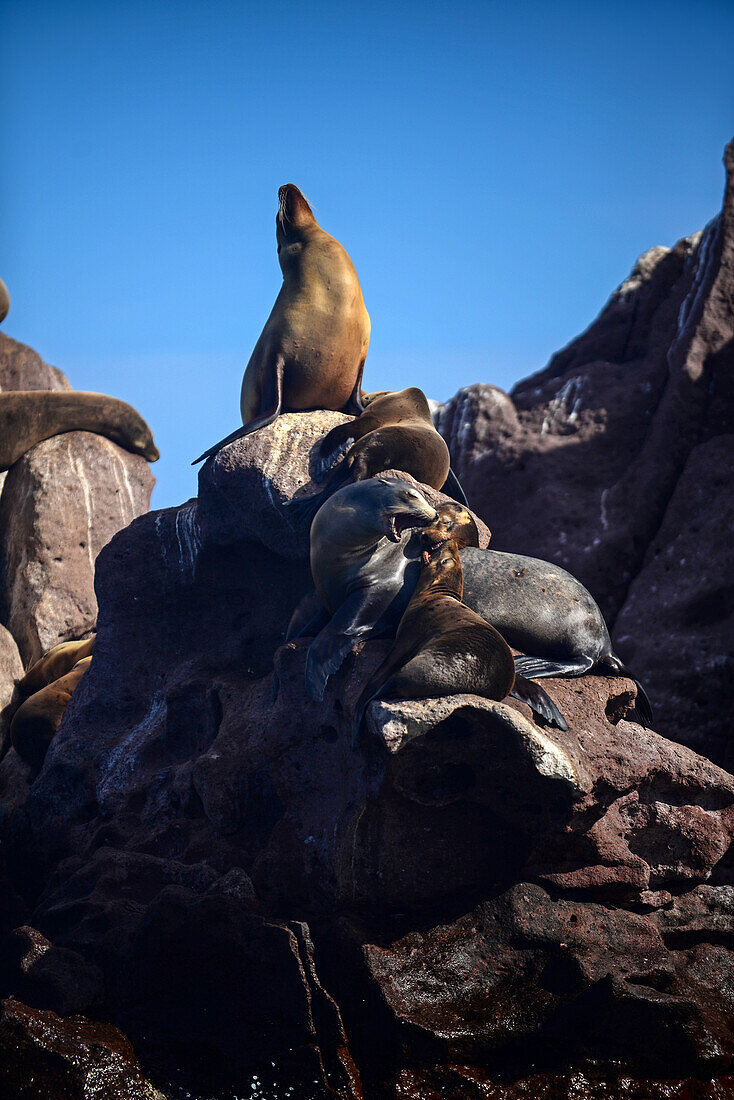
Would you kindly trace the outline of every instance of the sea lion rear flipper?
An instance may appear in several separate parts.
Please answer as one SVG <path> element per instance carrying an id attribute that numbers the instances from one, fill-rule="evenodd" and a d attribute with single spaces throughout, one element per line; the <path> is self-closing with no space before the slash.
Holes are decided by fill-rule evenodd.
<path id="1" fill-rule="evenodd" d="M 207 450 L 190 464 L 195 465 L 213 455 L 232 442 L 249 435 L 273 422 L 280 414 L 282 406 L 283 378 L 283 371 L 285 363 L 283 356 L 279 355 L 274 363 L 271 374 L 267 379 L 267 383 L 263 388 L 261 404 L 261 415 L 241 427 Z"/>
<path id="2" fill-rule="evenodd" d="M 306 664 L 305 677 L 307 692 L 310 698 L 316 701 L 322 700 L 328 678 L 338 671 L 346 658 L 358 642 L 370 634 L 379 618 L 382 610 L 376 605 L 375 596 L 380 594 L 374 590 L 362 588 L 350 593 L 328 623 L 321 631 L 309 648 Z"/>
<path id="3" fill-rule="evenodd" d="M 590 659 L 582 659 L 576 662 L 570 661 L 563 662 L 527 656 L 514 657 L 515 670 L 517 674 L 530 679 L 537 679 L 549 677 L 556 677 L 571 678 L 583 675 L 591 670 L 594 662 Z"/>
<path id="4" fill-rule="evenodd" d="M 468 501 L 459 481 L 453 470 L 450 468 L 445 482 L 440 491 L 467 507 L 468 507 Z"/>
<path id="5" fill-rule="evenodd" d="M 533 712 L 543 718 L 548 724 L 564 731 L 569 729 L 563 716 L 549 695 L 538 685 L 520 675 L 516 675 L 513 689 L 509 695 L 527 704 Z"/>
<path id="6" fill-rule="evenodd" d="M 605 654 L 597 661 L 597 668 L 602 672 L 624 676 L 632 680 L 637 690 L 637 697 L 635 703 L 635 707 L 641 720 L 642 725 L 647 728 L 652 728 L 653 720 L 653 712 L 650 700 L 643 686 L 628 667 L 614 654 Z"/>

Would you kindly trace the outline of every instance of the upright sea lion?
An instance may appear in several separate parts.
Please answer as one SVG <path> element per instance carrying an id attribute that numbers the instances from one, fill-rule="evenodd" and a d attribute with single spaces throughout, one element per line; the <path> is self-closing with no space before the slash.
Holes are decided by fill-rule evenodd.
<path id="1" fill-rule="evenodd" d="M 423 551 L 421 572 L 414 592 L 400 622 L 392 648 L 366 685 L 356 705 L 353 724 L 353 742 L 357 736 L 366 707 L 373 699 L 416 699 L 467 693 L 500 701 L 510 694 L 527 703 L 550 724 L 566 730 L 567 724 L 550 697 L 538 686 L 516 675 L 511 650 L 500 633 L 462 602 L 462 568 L 457 544 L 449 540 L 432 552 Z"/>
<path id="2" fill-rule="evenodd" d="M 644 724 L 650 726 L 653 719 L 651 703 L 641 683 L 614 652 L 608 629 L 600 609 L 586 588 L 569 573 L 554 564 L 530 557 L 491 550 L 477 550 L 476 528 L 468 511 L 449 503 L 439 506 L 437 521 L 420 533 L 422 545 L 435 548 L 451 538 L 464 548 L 461 556 L 464 573 L 464 601 L 497 628 L 509 644 L 527 655 L 515 658 L 515 671 L 534 679 L 549 677 L 574 677 L 593 672 L 632 679 L 638 689 L 636 707 Z"/>
<path id="3" fill-rule="evenodd" d="M 8 313 L 10 305 L 9 293 L 6 285 L 2 279 L 0 279 L 0 324 L 4 320 Z"/>
<path id="4" fill-rule="evenodd" d="M 376 478 L 351 485 L 337 491 L 317 514 L 311 527 L 311 568 L 315 586 L 323 604 L 324 614 L 312 627 L 317 634 L 309 650 L 306 666 L 306 687 L 311 698 L 321 700 L 329 676 L 338 669 L 358 641 L 380 627 L 397 593 L 387 593 L 383 579 L 394 548 L 399 545 L 403 532 L 410 528 L 424 526 L 436 519 L 437 513 L 421 494 L 407 483 L 395 478 Z M 357 579 L 353 587 L 350 581 L 352 577 Z M 320 630 L 324 618 L 328 621 Z"/>
<path id="5" fill-rule="evenodd" d="M 20 756 L 35 769 L 40 769 L 49 746 L 59 726 L 72 695 L 79 682 L 91 663 L 92 657 L 88 656 L 77 663 L 70 672 L 30 696 L 19 708 L 13 717 L 10 728 L 11 742 Z"/>
<path id="6" fill-rule="evenodd" d="M 140 454 L 150 462 L 156 461 L 160 456 L 149 427 L 137 411 L 125 402 L 111 396 L 81 391 L 39 391 L 12 391 L 0 393 L 0 471 L 8 469 L 36 444 L 54 436 L 73 431 L 86 431 L 105 436 L 132 453 Z"/>
<path id="7" fill-rule="evenodd" d="M 434 426 L 427 400 L 420 389 L 412 387 L 401 391 L 388 391 L 363 396 L 365 410 L 354 420 L 333 428 L 321 441 L 315 465 L 314 479 L 321 482 L 326 476 L 326 487 L 322 492 L 290 501 L 287 507 L 302 521 L 311 520 L 320 506 L 347 480 L 358 481 L 365 480 L 391 469 L 406 472 L 419 482 L 439 490 L 444 488 L 466 505 L 466 499 L 457 478 L 450 469 L 449 453 L 445 442 Z M 345 447 L 349 448 L 338 466 L 329 472 L 336 457 Z"/>
<path id="8" fill-rule="evenodd" d="M 241 411 L 243 426 L 197 457 L 195 464 L 232 442 L 272 422 L 282 412 L 316 409 L 362 413 L 361 380 L 370 337 L 370 322 L 354 265 L 342 245 L 320 228 L 305 197 L 294 184 L 280 187 L 276 229 L 279 262 L 283 273 L 283 285 L 246 368 L 241 391 Z"/>
<path id="9" fill-rule="evenodd" d="M 95 637 L 87 639 L 63 642 L 56 645 L 30 667 L 18 682 L 18 688 L 26 696 L 33 694 L 66 674 L 81 660 L 92 655 Z"/>

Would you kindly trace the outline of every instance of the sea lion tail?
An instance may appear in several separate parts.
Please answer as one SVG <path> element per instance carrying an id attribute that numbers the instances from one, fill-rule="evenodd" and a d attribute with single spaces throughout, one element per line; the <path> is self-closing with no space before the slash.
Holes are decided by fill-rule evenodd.
<path id="1" fill-rule="evenodd" d="M 568 724 L 558 708 L 548 694 L 537 684 L 520 675 L 516 675 L 513 688 L 509 695 L 527 704 L 533 712 L 541 717 L 550 725 L 564 731 L 568 730 Z"/>
<path id="2" fill-rule="evenodd" d="M 649 698 L 643 686 L 630 669 L 614 654 L 602 654 L 597 663 L 596 668 L 601 671 L 605 671 L 613 675 L 624 676 L 632 680 L 637 690 L 637 695 L 635 706 L 643 726 L 647 728 L 652 728 L 653 722 L 653 709 Z"/>

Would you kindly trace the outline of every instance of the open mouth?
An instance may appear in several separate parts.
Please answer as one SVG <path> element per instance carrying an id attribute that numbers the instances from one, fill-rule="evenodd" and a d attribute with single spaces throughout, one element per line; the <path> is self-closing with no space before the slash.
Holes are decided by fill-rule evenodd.
<path id="1" fill-rule="evenodd" d="M 437 534 L 432 535 L 427 532 L 421 533 L 420 542 L 421 546 L 431 551 L 436 550 L 444 546 L 450 540 L 450 536 L 446 535 L 440 536 Z"/>
<path id="2" fill-rule="evenodd" d="M 435 521 L 438 514 L 433 517 L 423 517 L 402 513 L 388 516 L 388 525 L 387 538 L 391 541 L 396 543 L 400 541 L 401 536 L 404 531 L 411 528 L 427 526 Z"/>

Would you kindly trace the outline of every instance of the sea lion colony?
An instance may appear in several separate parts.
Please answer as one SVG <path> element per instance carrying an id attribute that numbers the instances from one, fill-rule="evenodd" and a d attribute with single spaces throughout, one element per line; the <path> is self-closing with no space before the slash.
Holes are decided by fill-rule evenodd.
<path id="1" fill-rule="evenodd" d="M 353 714 L 355 738 L 368 704 L 375 699 L 422 697 L 468 692 L 500 700 L 509 694 L 528 704 L 536 719 L 566 729 L 566 722 L 547 693 L 527 678 L 578 676 L 593 671 L 633 677 L 614 653 L 599 606 L 573 576 L 547 562 L 478 548 L 477 528 L 450 462 L 446 444 L 434 427 L 426 397 L 418 387 L 368 394 L 360 388 L 370 337 L 370 323 L 354 266 L 343 246 L 320 227 L 307 200 L 294 184 L 280 187 L 275 236 L 284 283 L 245 370 L 241 398 L 242 427 L 204 452 L 196 463 L 275 420 L 282 412 L 315 409 L 340 410 L 356 418 L 326 434 L 315 457 L 314 480 L 327 482 L 322 491 L 289 501 L 292 518 L 310 524 L 311 566 L 316 592 L 296 608 L 286 639 L 312 637 L 306 664 L 306 688 L 312 699 L 322 699 L 328 681 L 359 641 L 382 634 L 396 639 L 387 658 L 365 686 Z M 39 392 L 0 394 L 0 469 L 7 468 L 32 446 L 49 436 L 79 428 L 99 432 L 153 462 L 159 455 L 147 425 L 131 407 L 104 395 Z M 91 643 L 68 643 L 53 650 L 24 676 L 22 690 L 33 692 L 14 717 L 10 736 L 21 754 L 38 767 L 78 681 L 90 663 Z M 379 476 L 395 468 L 459 501 L 435 509 L 419 491 L 405 482 Z M 638 713 L 646 725 L 652 720 L 651 707 L 638 681 Z M 9 300 L 3 283 L 0 313 L 7 313 Z M 510 644 L 523 653 L 513 661 Z"/>

